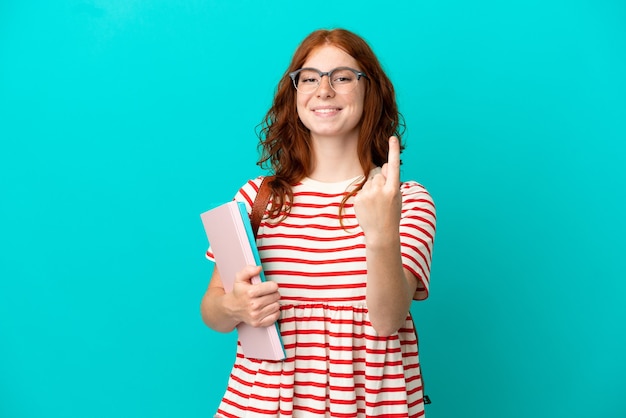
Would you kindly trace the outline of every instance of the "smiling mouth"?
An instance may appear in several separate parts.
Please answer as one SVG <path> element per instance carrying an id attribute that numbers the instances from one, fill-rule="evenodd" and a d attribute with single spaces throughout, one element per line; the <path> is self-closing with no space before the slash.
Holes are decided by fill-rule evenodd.
<path id="1" fill-rule="evenodd" d="M 330 114 L 339 112 L 342 109 L 338 108 L 324 108 L 322 109 L 313 109 L 314 114 L 315 113 L 322 114 Z"/>

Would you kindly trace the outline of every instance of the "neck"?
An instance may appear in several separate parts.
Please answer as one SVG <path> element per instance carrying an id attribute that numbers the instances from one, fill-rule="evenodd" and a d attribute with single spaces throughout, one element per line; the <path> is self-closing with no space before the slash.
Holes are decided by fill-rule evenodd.
<path id="1" fill-rule="evenodd" d="M 356 177 L 363 174 L 363 171 L 358 157 L 357 148 L 358 139 L 348 140 L 341 140 L 334 138 L 311 138 L 313 146 L 313 166 L 311 171 L 309 177 L 315 180 L 325 182 L 337 182 Z"/>

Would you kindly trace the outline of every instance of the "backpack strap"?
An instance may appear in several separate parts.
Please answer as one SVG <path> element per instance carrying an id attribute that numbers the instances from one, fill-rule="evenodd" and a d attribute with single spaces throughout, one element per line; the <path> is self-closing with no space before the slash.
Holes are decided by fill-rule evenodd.
<path id="1" fill-rule="evenodd" d="M 264 215 L 271 196 L 271 191 L 269 186 L 269 182 L 273 180 L 275 176 L 267 176 L 263 178 L 261 183 L 257 194 L 253 203 L 252 209 L 250 217 L 253 232 L 256 239 L 259 227 L 262 219 Z"/>

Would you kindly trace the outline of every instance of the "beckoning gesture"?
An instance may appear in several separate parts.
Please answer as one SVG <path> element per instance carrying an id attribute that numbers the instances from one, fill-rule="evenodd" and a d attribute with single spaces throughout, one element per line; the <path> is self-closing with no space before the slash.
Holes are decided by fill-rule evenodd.
<path id="1" fill-rule="evenodd" d="M 373 171 L 361 190 L 355 197 L 354 206 L 357 219 L 364 232 L 367 241 L 379 243 L 381 241 L 385 242 L 398 236 L 401 211 L 400 174 L 400 145 L 397 137 L 393 136 L 389 140 L 389 147 L 388 162 L 383 165 L 382 169 L 378 172 Z"/>

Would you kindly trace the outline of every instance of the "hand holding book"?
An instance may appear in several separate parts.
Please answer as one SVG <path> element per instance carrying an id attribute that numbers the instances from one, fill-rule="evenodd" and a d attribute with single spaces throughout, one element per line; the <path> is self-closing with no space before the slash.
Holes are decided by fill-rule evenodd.
<path id="1" fill-rule="evenodd" d="M 239 338 L 245 357 L 269 360 L 281 360 L 286 357 L 277 321 L 279 314 L 277 283 L 265 281 L 255 239 L 245 205 L 239 202 L 233 201 L 201 214 L 202 221 L 216 262 L 221 282 L 226 293 L 223 297 L 230 298 L 229 306 L 234 307 L 231 317 L 240 321 L 237 327 Z"/>
<path id="2" fill-rule="evenodd" d="M 278 320 L 280 313 L 278 286 L 275 282 L 270 281 L 260 282 L 253 284 L 251 278 L 260 276 L 261 270 L 261 266 L 246 266 L 236 274 L 232 292 L 226 295 L 231 299 L 230 305 L 233 310 L 233 316 L 240 321 L 255 327 L 266 327 L 272 325 Z"/>

